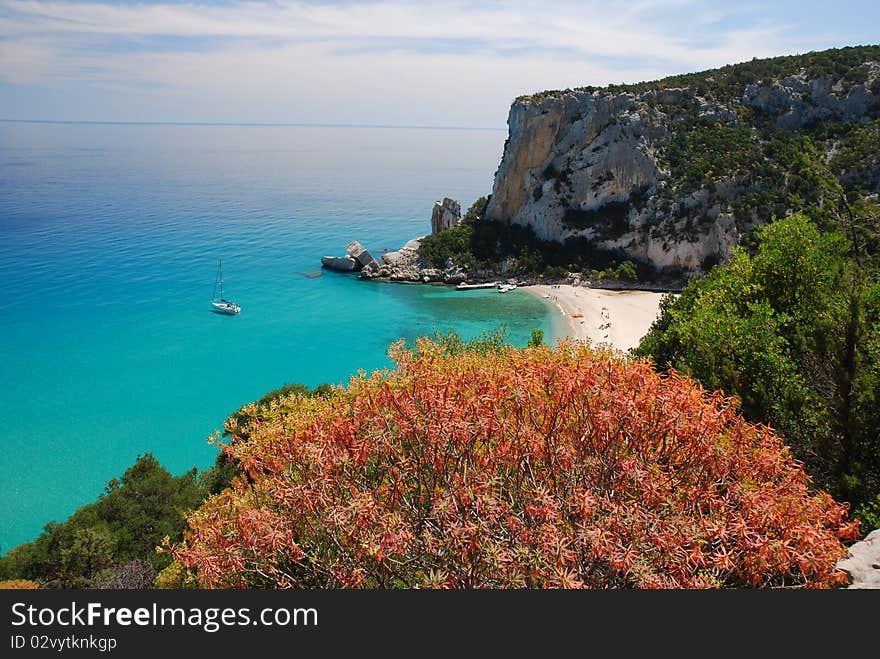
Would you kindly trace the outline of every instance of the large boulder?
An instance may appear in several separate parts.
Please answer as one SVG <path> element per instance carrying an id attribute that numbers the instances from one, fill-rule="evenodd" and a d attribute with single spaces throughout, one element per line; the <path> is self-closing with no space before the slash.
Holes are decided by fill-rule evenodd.
<path id="1" fill-rule="evenodd" d="M 446 259 L 442 273 L 444 282 L 448 284 L 457 284 L 466 282 L 467 278 L 467 272 L 456 265 L 451 257 Z"/>
<path id="2" fill-rule="evenodd" d="M 382 255 L 382 261 L 386 264 L 395 267 L 399 267 L 407 265 L 416 264 L 418 260 L 418 250 L 421 242 L 421 238 L 416 238 L 409 241 L 397 251 L 393 251 Z"/>
<path id="3" fill-rule="evenodd" d="M 418 275 L 422 282 L 426 283 L 433 282 L 439 282 L 443 280 L 443 272 L 435 268 L 424 268 L 419 270 Z"/>
<path id="4" fill-rule="evenodd" d="M 432 234 L 436 234 L 442 231 L 456 226 L 461 220 L 461 210 L 460 203 L 453 199 L 447 197 L 440 201 L 436 201 L 432 213 L 431 222 Z"/>
<path id="5" fill-rule="evenodd" d="M 850 589 L 880 589 L 880 528 L 872 532 L 863 540 L 848 547 L 848 556 L 837 563 L 837 567 L 850 575 L 851 581 Z"/>
<path id="6" fill-rule="evenodd" d="M 360 277 L 366 279 L 387 278 L 391 276 L 393 272 L 392 267 L 386 264 L 382 264 L 377 261 L 374 261 L 363 268 L 360 272 Z"/>
<path id="7" fill-rule="evenodd" d="M 376 262 L 373 256 L 356 240 L 349 243 L 346 247 L 346 251 L 349 257 L 357 261 L 359 265 L 359 269 L 363 268 L 372 263 Z"/>
<path id="8" fill-rule="evenodd" d="M 351 272 L 358 268 L 358 261 L 349 256 L 322 256 L 321 261 L 322 265 L 327 268 L 332 270 L 344 272 Z"/>
<path id="9" fill-rule="evenodd" d="M 467 274 L 462 271 L 455 271 L 451 272 L 447 271 L 444 271 L 443 278 L 444 283 L 449 284 L 456 284 L 465 283 L 467 280 Z"/>
<path id="10" fill-rule="evenodd" d="M 421 281 L 419 270 L 413 269 L 395 269 L 392 270 L 389 278 L 391 281 L 404 282 L 416 282 Z"/>
<path id="11" fill-rule="evenodd" d="M 366 278 L 382 277 L 399 282 L 416 282 L 423 281 L 423 277 L 420 271 L 424 264 L 420 261 L 418 250 L 422 237 L 410 240 L 398 250 L 386 253 L 382 255 L 377 273 L 369 272 L 364 276 L 365 269 L 361 274 Z"/>

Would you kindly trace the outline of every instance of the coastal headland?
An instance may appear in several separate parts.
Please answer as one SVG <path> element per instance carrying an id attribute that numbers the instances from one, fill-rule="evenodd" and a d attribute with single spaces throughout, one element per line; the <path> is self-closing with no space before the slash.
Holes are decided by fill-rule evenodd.
<path id="1" fill-rule="evenodd" d="M 625 352 L 636 346 L 658 316 L 663 292 L 639 290 L 594 288 L 585 282 L 538 283 L 511 278 L 509 283 L 516 283 L 520 289 L 540 298 L 553 308 L 556 336 L 590 341 L 594 345 L 603 344 Z M 368 264 L 360 272 L 362 278 L 384 282 L 405 283 L 458 284 L 460 289 L 467 288 L 463 281 L 469 281 L 476 288 L 492 286 L 492 282 L 464 280 L 463 273 L 450 264 L 448 270 L 420 267 L 416 239 L 381 263 L 370 256 L 362 259 Z M 356 269 L 357 259 L 350 257 L 325 257 L 321 260 L 325 267 L 350 272 Z M 349 244 L 349 251 L 363 255 L 368 252 L 355 241 Z M 334 268 L 335 263 L 345 260 L 346 268 Z M 507 280 L 497 278 L 497 285 Z"/>
<path id="2" fill-rule="evenodd" d="M 530 277 L 512 277 L 510 271 L 501 267 L 477 273 L 460 268 L 450 259 L 440 269 L 425 261 L 419 249 L 422 238 L 413 238 L 399 250 L 382 254 L 378 260 L 357 240 L 346 245 L 346 256 L 322 256 L 323 267 L 343 272 L 357 272 L 364 279 L 387 282 L 458 285 L 460 289 L 469 287 L 480 288 L 508 283 L 539 297 L 553 308 L 556 337 L 590 341 L 593 345 L 606 345 L 625 352 L 636 346 L 658 316 L 663 292 L 617 288 L 593 287 L 574 273 L 562 280 L 549 280 Z M 446 198 L 435 205 L 431 220 L 432 236 L 457 226 L 462 222 L 459 201 Z"/>

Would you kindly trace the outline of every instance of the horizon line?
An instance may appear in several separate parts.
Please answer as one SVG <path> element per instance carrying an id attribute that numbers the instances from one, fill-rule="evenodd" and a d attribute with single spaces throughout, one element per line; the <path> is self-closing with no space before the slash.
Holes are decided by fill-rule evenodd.
<path id="1" fill-rule="evenodd" d="M 0 123 L 17 123 L 77 125 L 124 125 L 167 126 L 264 127 L 306 127 L 408 129 L 449 130 L 469 130 L 478 131 L 482 130 L 501 131 L 506 131 L 507 127 L 444 125 L 378 124 L 305 122 L 231 122 L 227 121 L 215 122 L 189 121 L 133 121 L 111 120 L 76 120 L 0 118 Z"/>

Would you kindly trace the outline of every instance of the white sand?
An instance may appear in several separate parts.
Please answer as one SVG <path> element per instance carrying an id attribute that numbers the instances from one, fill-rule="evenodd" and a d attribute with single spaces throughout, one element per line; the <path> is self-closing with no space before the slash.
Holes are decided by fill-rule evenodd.
<path id="1" fill-rule="evenodd" d="M 542 297 L 556 306 L 561 316 L 564 316 L 566 335 L 579 340 L 589 339 L 594 345 L 607 344 L 616 349 L 625 351 L 637 346 L 659 314 L 659 304 L 664 293 L 599 289 L 562 284 L 527 286 L 521 289 Z M 571 317 L 577 313 L 583 314 L 583 318 Z"/>

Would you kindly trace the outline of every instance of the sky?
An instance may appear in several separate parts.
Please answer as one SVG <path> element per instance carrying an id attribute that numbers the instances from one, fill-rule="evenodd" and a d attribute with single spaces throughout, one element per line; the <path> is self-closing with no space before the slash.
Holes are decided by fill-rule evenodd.
<path id="1" fill-rule="evenodd" d="M 716 2 L 692 0 L 506 1 L 461 2 L 446 0 L 423 2 L 356 0 L 332 2 L 288 0 L 112 0 L 0 0 L 0 119 L 82 121 L 293 123 L 479 127 L 504 128 L 511 101 L 518 95 L 549 89 L 641 81 L 763 57 L 880 42 L 880 3 L 847 1 Z"/>

